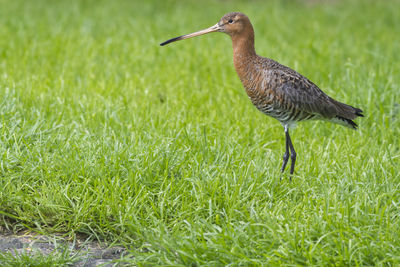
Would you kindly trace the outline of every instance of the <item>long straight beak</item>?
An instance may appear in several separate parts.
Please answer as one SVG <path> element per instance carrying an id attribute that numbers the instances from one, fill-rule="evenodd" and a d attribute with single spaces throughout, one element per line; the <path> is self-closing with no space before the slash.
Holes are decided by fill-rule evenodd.
<path id="1" fill-rule="evenodd" d="M 163 46 L 172 42 L 173 42 L 186 39 L 197 36 L 202 35 L 209 33 L 219 31 L 220 29 L 220 27 L 217 22 L 217 24 L 209 28 L 192 33 L 185 35 L 184 35 L 170 39 L 160 44 L 162 46 Z"/>

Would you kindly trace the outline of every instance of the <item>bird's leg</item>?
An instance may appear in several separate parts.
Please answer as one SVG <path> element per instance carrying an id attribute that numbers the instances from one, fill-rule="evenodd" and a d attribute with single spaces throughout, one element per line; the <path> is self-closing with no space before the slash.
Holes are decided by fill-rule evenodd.
<path id="1" fill-rule="evenodd" d="M 289 135 L 289 130 L 285 131 L 286 137 L 288 141 L 290 150 L 291 162 L 290 174 L 291 176 L 294 172 L 294 170 L 296 159 L 296 153 L 292 143 L 291 139 Z"/>
<path id="2" fill-rule="evenodd" d="M 284 172 L 286 166 L 290 155 L 289 146 L 290 138 L 289 136 L 287 127 L 285 125 L 285 131 L 286 139 L 285 137 L 286 143 L 285 141 L 286 145 L 286 150 L 283 156 L 283 162 L 281 170 L 281 172 Z"/>

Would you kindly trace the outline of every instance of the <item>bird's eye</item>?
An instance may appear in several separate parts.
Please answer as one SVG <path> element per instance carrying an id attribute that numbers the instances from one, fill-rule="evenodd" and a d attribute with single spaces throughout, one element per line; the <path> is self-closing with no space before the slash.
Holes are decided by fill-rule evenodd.
<path id="1" fill-rule="evenodd" d="M 227 21 L 229 22 L 228 23 L 232 24 L 233 22 L 233 20 L 231 19 Z"/>

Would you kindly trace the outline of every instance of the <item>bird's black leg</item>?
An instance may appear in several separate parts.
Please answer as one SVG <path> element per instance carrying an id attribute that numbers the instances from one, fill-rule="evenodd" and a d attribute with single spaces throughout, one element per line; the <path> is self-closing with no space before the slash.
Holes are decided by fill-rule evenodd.
<path id="1" fill-rule="evenodd" d="M 290 151 L 291 161 L 290 175 L 292 175 L 294 173 L 294 169 L 296 160 L 296 153 L 292 143 L 291 139 L 289 135 L 289 131 L 285 129 L 286 138 L 289 144 Z"/>
<path id="2" fill-rule="evenodd" d="M 290 138 L 289 136 L 287 127 L 285 127 L 285 131 L 286 139 L 285 137 L 286 143 L 285 141 L 286 145 L 286 150 L 283 156 L 283 162 L 281 170 L 281 172 L 284 172 L 286 166 L 290 155 L 289 146 Z"/>

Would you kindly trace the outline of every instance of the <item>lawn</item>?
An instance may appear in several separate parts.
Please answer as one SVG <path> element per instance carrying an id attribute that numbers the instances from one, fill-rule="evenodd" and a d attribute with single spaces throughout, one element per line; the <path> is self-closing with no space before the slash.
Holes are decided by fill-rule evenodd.
<path id="1" fill-rule="evenodd" d="M 79 234 L 112 245 L 123 245 L 130 253 L 119 262 L 140 265 L 220 266 L 225 265 L 400 265 L 400 38 L 400 1 L 193 1 L 46 1 L 0 0 L 0 229 L 17 232 L 26 229 L 51 235 L 59 232 L 72 239 Z M 287 171 L 282 175 L 279 170 L 284 152 L 284 131 L 279 122 L 262 114 L 252 106 L 233 68 L 231 41 L 227 35 L 216 33 L 159 47 L 159 42 L 214 25 L 223 14 L 232 11 L 241 11 L 249 16 L 255 29 L 257 53 L 295 69 L 316 83 L 325 92 L 336 99 L 363 109 L 366 117 L 358 119 L 359 131 L 324 122 L 306 122 L 298 125 L 291 135 L 298 155 L 295 173 L 291 183 Z"/>

